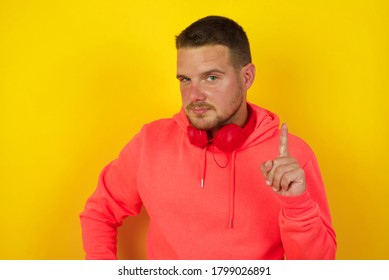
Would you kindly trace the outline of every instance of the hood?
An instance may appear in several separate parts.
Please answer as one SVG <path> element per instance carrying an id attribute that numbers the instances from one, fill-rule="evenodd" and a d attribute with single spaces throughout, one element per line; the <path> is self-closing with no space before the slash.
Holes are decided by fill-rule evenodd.
<path id="1" fill-rule="evenodd" d="M 236 151 L 243 150 L 250 147 L 258 144 L 272 137 L 272 136 L 277 130 L 279 126 L 280 121 L 277 115 L 269 111 L 251 103 L 247 103 L 251 110 L 252 114 L 254 114 L 256 119 L 255 129 L 249 136 L 246 140 Z M 185 134 L 187 134 L 187 129 L 189 122 L 187 117 L 183 108 L 181 108 L 180 112 L 173 117 Z"/>
<path id="2" fill-rule="evenodd" d="M 242 145 L 232 152 L 230 153 L 225 152 L 227 159 L 227 163 L 222 165 L 218 163 L 213 154 L 216 164 L 221 168 L 225 168 L 231 163 L 230 185 L 229 188 L 230 195 L 230 199 L 228 223 L 229 228 L 233 229 L 233 223 L 235 207 L 235 163 L 236 153 L 238 152 L 256 145 L 272 137 L 278 129 L 280 121 L 277 115 L 269 111 L 251 103 L 247 103 L 251 112 L 255 118 L 255 127 L 252 133 L 247 138 Z M 211 152 L 214 153 L 215 147 L 211 144 L 203 147 L 203 155 L 201 159 L 199 159 L 200 164 L 199 169 L 199 177 L 200 187 L 204 188 L 206 184 L 206 171 L 207 153 Z M 180 112 L 176 114 L 173 118 L 186 135 L 189 122 L 187 117 L 183 108 L 182 107 Z"/>

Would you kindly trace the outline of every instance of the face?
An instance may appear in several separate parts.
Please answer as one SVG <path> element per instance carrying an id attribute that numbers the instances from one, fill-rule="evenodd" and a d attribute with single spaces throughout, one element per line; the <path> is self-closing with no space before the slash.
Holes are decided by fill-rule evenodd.
<path id="1" fill-rule="evenodd" d="M 179 81 L 183 107 L 191 124 L 198 129 L 207 130 L 214 132 L 224 125 L 230 123 L 235 123 L 239 125 L 243 125 L 246 119 L 247 115 L 246 94 L 247 90 L 251 85 L 254 77 L 254 67 L 251 63 L 239 69 L 234 68 L 230 61 L 228 48 L 221 45 L 213 45 L 194 48 L 182 48 L 178 50 L 177 65 L 177 77 Z"/>

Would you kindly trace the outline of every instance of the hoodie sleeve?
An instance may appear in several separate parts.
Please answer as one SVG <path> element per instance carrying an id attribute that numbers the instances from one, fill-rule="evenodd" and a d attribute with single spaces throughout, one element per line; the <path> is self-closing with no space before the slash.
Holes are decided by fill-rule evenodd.
<path id="1" fill-rule="evenodd" d="M 84 249 L 86 253 L 86 259 L 117 259 L 117 251 L 116 247 L 117 239 L 117 229 L 122 223 L 127 216 L 139 214 L 142 204 L 136 188 L 136 176 L 137 164 L 133 159 L 132 152 L 138 150 L 135 137 L 122 151 L 117 159 L 106 166 L 102 171 L 99 177 L 97 188 L 87 201 L 84 210 L 80 216 Z"/>
<path id="2" fill-rule="evenodd" d="M 281 201 L 281 211 L 279 217 L 280 230 L 286 259 L 335 259 L 336 253 L 336 239 L 334 230 L 331 224 L 331 219 L 323 182 L 321 176 L 316 158 L 312 152 L 310 158 L 303 168 L 305 172 L 307 188 L 305 192 L 301 195 L 296 197 L 280 197 Z"/>

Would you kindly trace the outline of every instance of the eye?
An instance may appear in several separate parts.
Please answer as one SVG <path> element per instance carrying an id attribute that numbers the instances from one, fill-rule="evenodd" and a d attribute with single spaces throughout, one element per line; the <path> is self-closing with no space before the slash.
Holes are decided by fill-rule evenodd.
<path id="1" fill-rule="evenodd" d="M 208 76 L 207 77 L 207 81 L 213 81 L 217 80 L 218 77 L 214 75 L 210 75 Z"/>
<path id="2" fill-rule="evenodd" d="M 186 77 L 179 77 L 178 79 L 179 81 L 184 83 L 190 81 L 190 79 Z"/>

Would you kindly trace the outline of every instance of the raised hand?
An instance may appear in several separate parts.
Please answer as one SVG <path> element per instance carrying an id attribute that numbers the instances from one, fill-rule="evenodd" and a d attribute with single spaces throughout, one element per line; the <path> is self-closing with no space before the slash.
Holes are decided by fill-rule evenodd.
<path id="1" fill-rule="evenodd" d="M 305 175 L 304 170 L 300 166 L 296 159 L 289 156 L 288 143 L 288 128 L 286 124 L 283 124 L 281 128 L 280 136 L 279 153 L 279 157 L 272 160 L 269 160 L 261 164 L 261 169 L 262 173 L 265 178 L 267 185 L 272 187 L 275 192 L 281 195 L 288 196 L 296 196 L 301 194 L 306 190 Z"/>

